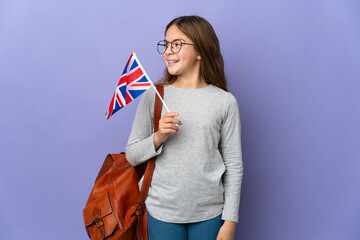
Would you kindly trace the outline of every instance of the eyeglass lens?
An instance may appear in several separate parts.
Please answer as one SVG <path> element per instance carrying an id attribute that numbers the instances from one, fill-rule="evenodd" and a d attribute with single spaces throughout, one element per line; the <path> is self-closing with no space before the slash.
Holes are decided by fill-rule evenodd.
<path id="1" fill-rule="evenodd" d="M 179 40 L 175 40 L 171 42 L 163 41 L 162 39 L 157 45 L 157 49 L 160 54 L 163 54 L 170 45 L 171 45 L 171 50 L 173 53 L 177 53 L 181 50 L 182 42 Z"/>

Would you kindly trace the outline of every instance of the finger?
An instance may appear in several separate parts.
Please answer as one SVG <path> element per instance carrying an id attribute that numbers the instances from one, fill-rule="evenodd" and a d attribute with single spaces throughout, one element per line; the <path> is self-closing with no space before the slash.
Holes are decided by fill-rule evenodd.
<path id="1" fill-rule="evenodd" d="M 166 118 L 167 117 L 175 117 L 179 115 L 179 113 L 175 112 L 169 112 L 165 114 L 162 116 Z"/>
<path id="2" fill-rule="evenodd" d="M 216 240 L 222 240 L 222 238 L 221 229 L 220 229 L 217 236 Z"/>
<path id="3" fill-rule="evenodd" d="M 169 123 L 174 123 L 180 125 L 182 125 L 182 122 L 178 119 L 171 117 L 167 117 L 169 118 L 165 118 L 164 121 L 164 122 Z"/>
<path id="4" fill-rule="evenodd" d="M 163 134 L 177 133 L 177 131 L 173 129 L 165 129 L 161 130 Z"/>
<path id="5" fill-rule="evenodd" d="M 162 124 L 162 127 L 165 129 L 173 129 L 177 131 L 180 129 L 175 125 L 171 123 L 166 123 L 168 124 Z"/>

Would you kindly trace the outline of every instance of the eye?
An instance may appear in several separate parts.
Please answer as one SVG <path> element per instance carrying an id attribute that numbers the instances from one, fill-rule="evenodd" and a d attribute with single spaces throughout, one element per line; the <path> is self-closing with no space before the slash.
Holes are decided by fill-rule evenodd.
<path id="1" fill-rule="evenodd" d="M 179 48 L 181 45 L 182 44 L 180 40 L 176 40 L 173 42 L 173 46 L 177 48 Z"/>

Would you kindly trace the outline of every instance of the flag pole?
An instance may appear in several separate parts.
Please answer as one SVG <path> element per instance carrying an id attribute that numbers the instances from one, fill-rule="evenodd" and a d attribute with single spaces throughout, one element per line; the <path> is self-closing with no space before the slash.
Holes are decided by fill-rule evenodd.
<path id="1" fill-rule="evenodd" d="M 167 112 L 171 112 L 170 111 L 162 98 L 156 88 L 152 81 L 145 71 L 145 70 L 142 66 L 134 51 L 132 53 L 134 57 L 142 68 L 144 75 L 148 78 L 151 85 L 162 102 L 165 107 L 167 111 Z"/>

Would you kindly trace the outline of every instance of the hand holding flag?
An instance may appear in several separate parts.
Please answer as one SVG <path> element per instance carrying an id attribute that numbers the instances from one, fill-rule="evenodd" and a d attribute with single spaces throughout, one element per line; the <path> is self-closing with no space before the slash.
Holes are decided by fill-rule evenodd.
<path id="1" fill-rule="evenodd" d="M 168 112 L 170 112 L 165 103 L 158 92 L 157 92 L 156 88 L 149 77 L 146 73 L 140 62 L 137 58 L 134 51 L 130 57 L 126 65 L 122 75 L 117 86 L 109 107 L 106 113 L 106 118 L 108 119 L 118 111 L 137 97 L 139 96 L 149 88 L 152 86 L 156 92 L 163 103 Z"/>

